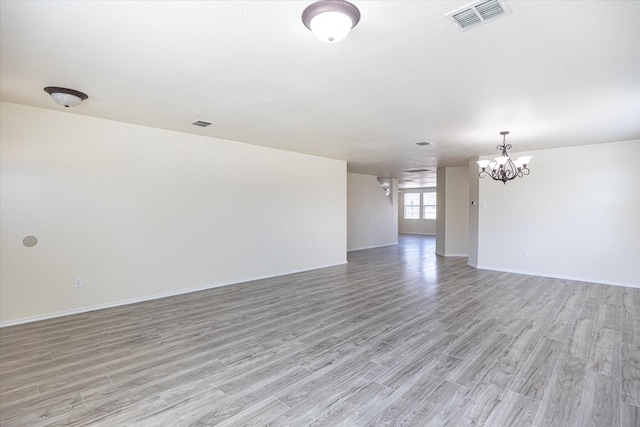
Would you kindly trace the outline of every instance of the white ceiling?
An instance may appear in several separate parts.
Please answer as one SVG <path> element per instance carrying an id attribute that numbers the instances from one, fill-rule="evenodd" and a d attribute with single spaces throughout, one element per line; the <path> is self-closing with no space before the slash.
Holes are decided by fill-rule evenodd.
<path id="1" fill-rule="evenodd" d="M 404 186 L 433 185 L 435 173 L 407 174 L 406 169 L 463 165 L 473 156 L 495 153 L 502 129 L 511 131 L 508 140 L 517 152 L 557 147 L 636 139 L 640 138 L 640 1 L 506 1 L 514 13 L 462 33 L 443 15 L 470 2 L 464 1 L 351 1 L 361 10 L 361 21 L 344 41 L 332 45 L 317 41 L 301 22 L 301 12 L 311 1 L 112 2 L 38 1 L 1 1 L 0 5 L 0 96 L 3 101 L 61 110 L 42 89 L 46 86 L 68 87 L 88 93 L 89 99 L 68 112 L 301 152 L 348 161 L 348 171 L 404 179 L 412 175 L 415 181 Z M 190 124 L 198 119 L 216 123 L 204 129 Z M 435 144 L 421 148 L 414 143 L 427 139 Z"/>

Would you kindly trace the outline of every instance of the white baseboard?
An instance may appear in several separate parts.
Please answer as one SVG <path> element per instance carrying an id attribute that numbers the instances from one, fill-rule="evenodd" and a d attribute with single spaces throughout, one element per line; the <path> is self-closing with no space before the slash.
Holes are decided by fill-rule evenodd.
<path id="1" fill-rule="evenodd" d="M 434 233 L 429 233 L 411 232 L 399 232 L 399 234 L 414 235 L 431 236 L 436 236 L 436 234 Z"/>
<path id="2" fill-rule="evenodd" d="M 348 248 L 347 252 L 363 250 L 391 246 L 398 245 L 398 242 L 394 242 L 396 243 L 392 243 L 380 245 L 370 246 L 357 248 L 349 249 Z"/>
<path id="3" fill-rule="evenodd" d="M 547 273 L 537 272 L 498 268 L 483 266 L 471 266 L 478 269 L 494 271 L 511 273 L 527 275 L 539 277 L 544 277 L 567 280 L 608 285 L 636 288 L 640 288 L 640 284 L 625 283 L 610 281 L 602 281 L 601 279 L 597 279 L 567 275 L 556 275 Z"/>
<path id="4" fill-rule="evenodd" d="M 440 252 L 436 251 L 436 255 L 443 257 L 468 257 L 468 254 L 454 254 L 448 253 L 444 254 Z"/>
<path id="5" fill-rule="evenodd" d="M 35 322 L 45 320 L 94 311 L 126 305 L 170 297 L 185 294 L 226 286 L 282 276 L 330 267 L 347 264 L 347 261 L 338 263 L 316 266 L 311 268 L 288 271 L 270 275 L 266 275 L 247 278 L 207 285 L 200 287 L 183 290 L 174 291 L 131 299 L 123 300 L 105 304 L 101 304 L 92 306 L 41 315 L 23 318 L 4 322 L 0 322 L 0 328 Z"/>

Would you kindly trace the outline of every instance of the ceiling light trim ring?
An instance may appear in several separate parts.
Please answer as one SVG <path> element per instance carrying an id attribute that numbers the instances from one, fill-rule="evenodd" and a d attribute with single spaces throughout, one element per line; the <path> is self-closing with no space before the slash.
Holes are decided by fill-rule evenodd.
<path id="1" fill-rule="evenodd" d="M 351 20 L 352 24 L 351 28 L 354 28 L 358 23 L 361 17 L 359 9 L 351 3 L 345 0 L 322 0 L 311 4 L 305 8 L 302 14 L 302 23 L 311 31 L 310 23 L 313 18 L 321 13 L 332 12 L 338 12 L 348 16 Z"/>
<path id="2" fill-rule="evenodd" d="M 85 94 L 81 92 L 71 89 L 59 87 L 45 87 L 44 89 L 47 93 L 51 95 L 54 93 L 62 93 L 71 95 L 76 96 L 84 100 L 88 99 L 88 95 Z"/>

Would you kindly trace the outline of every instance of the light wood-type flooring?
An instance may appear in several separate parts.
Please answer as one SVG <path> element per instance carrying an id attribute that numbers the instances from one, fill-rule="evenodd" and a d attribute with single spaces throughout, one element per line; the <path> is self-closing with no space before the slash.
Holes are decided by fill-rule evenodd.
<path id="1" fill-rule="evenodd" d="M 479 270 L 466 266 L 467 258 L 443 258 L 434 256 L 434 239 L 429 237 L 403 236 L 399 245 L 349 253 L 349 264 L 45 321 L 0 329 L 0 426 L 173 426 L 196 425 L 247 426 L 466 426 L 640 426 L 640 289 L 611 286 Z"/>

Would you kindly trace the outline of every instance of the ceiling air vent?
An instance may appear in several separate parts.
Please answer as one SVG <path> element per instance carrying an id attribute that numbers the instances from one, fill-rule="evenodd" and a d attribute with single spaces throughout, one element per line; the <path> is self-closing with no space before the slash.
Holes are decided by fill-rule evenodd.
<path id="1" fill-rule="evenodd" d="M 479 0 L 444 15 L 452 20 L 459 30 L 464 31 L 479 25 L 506 15 L 510 14 L 511 10 L 504 0 Z"/>
<path id="2" fill-rule="evenodd" d="M 203 120 L 197 120 L 197 121 L 192 123 L 193 125 L 201 127 L 206 127 L 212 124 L 211 122 L 201 121 Z"/>

